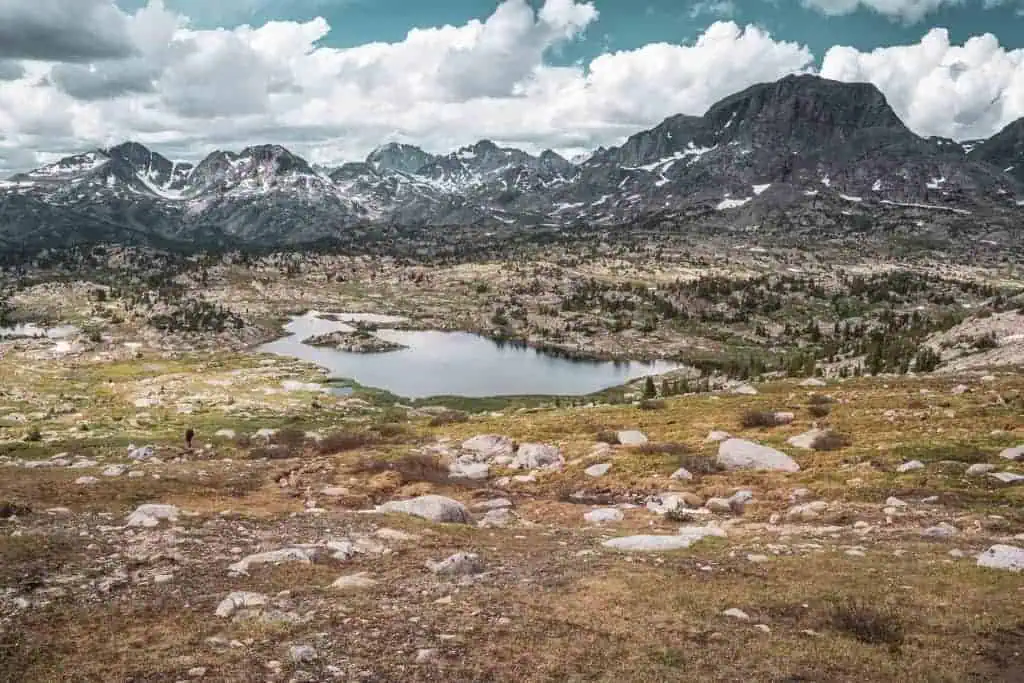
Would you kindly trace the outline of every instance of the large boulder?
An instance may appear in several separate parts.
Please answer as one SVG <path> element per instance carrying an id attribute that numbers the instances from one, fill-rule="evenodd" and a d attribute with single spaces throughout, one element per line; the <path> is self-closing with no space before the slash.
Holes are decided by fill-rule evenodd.
<path id="1" fill-rule="evenodd" d="M 692 545 L 708 537 L 726 537 L 726 531 L 713 527 L 682 527 L 678 535 L 639 535 L 609 539 L 602 544 L 606 547 L 625 551 L 650 552 L 668 551 L 688 548 Z"/>
<path id="2" fill-rule="evenodd" d="M 717 460 L 718 464 L 728 470 L 746 469 L 788 472 L 796 472 L 800 470 L 799 466 L 792 458 L 778 450 L 746 440 L 733 438 L 725 441 L 720 444 Z"/>
<path id="3" fill-rule="evenodd" d="M 627 446 L 639 446 L 648 443 L 648 438 L 644 433 L 637 430 L 624 430 L 618 432 L 617 436 L 619 444 Z"/>
<path id="4" fill-rule="evenodd" d="M 1024 445 L 1020 445 L 1015 447 L 1007 448 L 1000 452 L 1000 457 L 1006 459 L 1018 461 L 1019 460 L 1024 460 Z"/>
<path id="5" fill-rule="evenodd" d="M 420 517 L 436 523 L 471 523 L 472 519 L 468 510 L 458 501 L 440 495 L 426 495 L 411 499 L 398 501 L 391 501 L 378 506 L 375 511 L 385 513 L 400 513 Z"/>
<path id="6" fill-rule="evenodd" d="M 498 458 L 511 458 L 515 449 L 515 445 L 511 438 L 492 434 L 475 436 L 462 443 L 461 449 L 469 454 L 472 459 L 478 462 L 488 462 Z"/>
<path id="7" fill-rule="evenodd" d="M 977 562 L 978 566 L 996 569 L 1000 569 L 1018 572 L 1024 571 L 1024 548 L 1013 546 L 996 544 L 992 546 L 986 551 L 977 557 Z"/>
<path id="8" fill-rule="evenodd" d="M 564 464 L 564 459 L 559 448 L 552 445 L 536 443 L 524 443 L 519 446 L 514 459 L 510 464 L 511 468 L 518 469 L 558 468 Z"/>

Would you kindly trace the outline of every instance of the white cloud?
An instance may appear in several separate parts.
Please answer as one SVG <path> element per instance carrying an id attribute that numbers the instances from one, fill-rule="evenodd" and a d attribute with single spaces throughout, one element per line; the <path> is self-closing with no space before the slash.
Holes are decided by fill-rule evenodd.
<path id="1" fill-rule="evenodd" d="M 132 45 L 126 30 L 124 15 L 108 0 L 0 0 L 0 58 L 29 59 L 60 61 L 81 61 L 125 57 L 131 53 Z"/>
<path id="2" fill-rule="evenodd" d="M 545 57 L 569 41 L 580 39 L 598 16 L 593 3 L 576 0 L 546 0 L 537 12 L 523 0 L 505 0 L 489 18 L 456 26 L 412 29 L 403 41 L 336 49 L 320 45 L 331 27 L 322 19 L 200 31 L 155 0 L 147 8 L 121 16 L 131 41 L 131 56 L 85 64 L 56 64 L 26 60 L 12 80 L 0 81 L 0 169 L 25 168 L 33 150 L 39 160 L 128 139 L 139 140 L 174 158 L 198 158 L 215 148 L 234 148 L 264 142 L 283 143 L 314 162 L 332 163 L 364 156 L 373 147 L 391 140 L 411 142 L 432 151 L 446 151 L 484 137 L 536 151 L 549 146 L 570 153 L 616 142 L 675 113 L 701 114 L 718 99 L 754 83 L 813 69 L 813 54 L 803 45 L 777 40 L 760 28 L 715 22 L 693 44 L 652 43 L 633 50 L 604 53 L 587 64 L 554 67 Z M 824 58 L 823 75 L 844 80 L 873 80 L 888 95 L 898 113 L 918 132 L 966 137 L 986 135 L 1024 112 L 1021 53 L 1004 49 L 989 35 L 960 46 L 951 45 L 944 31 L 932 31 L 921 43 L 862 53 L 850 48 L 832 48 Z"/>
<path id="3" fill-rule="evenodd" d="M 811 8 L 832 16 L 849 14 L 861 8 L 881 14 L 891 19 L 903 21 L 907 23 L 916 23 L 941 7 L 961 4 L 964 0 L 803 0 L 804 6 Z M 985 0 L 987 4 L 994 0 Z"/>

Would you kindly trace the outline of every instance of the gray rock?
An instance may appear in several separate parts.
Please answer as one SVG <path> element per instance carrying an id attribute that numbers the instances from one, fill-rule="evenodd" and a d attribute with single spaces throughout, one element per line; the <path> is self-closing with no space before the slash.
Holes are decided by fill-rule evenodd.
<path id="1" fill-rule="evenodd" d="M 313 560 L 313 554 L 307 549 L 295 547 L 290 547 L 277 550 L 258 553 L 250 555 L 235 563 L 229 565 L 228 570 L 233 573 L 240 574 L 247 574 L 252 565 L 265 564 L 278 564 L 288 562 L 297 562 L 309 565 Z"/>
<path id="2" fill-rule="evenodd" d="M 808 378 L 799 383 L 799 386 L 804 387 L 818 387 L 818 388 L 827 386 L 827 383 L 821 379 L 817 378 Z"/>
<path id="3" fill-rule="evenodd" d="M 800 470 L 799 465 L 787 455 L 775 449 L 745 440 L 732 438 L 720 443 L 717 460 L 718 464 L 728 470 L 748 469 L 768 471 L 796 472 Z"/>
<path id="4" fill-rule="evenodd" d="M 514 459 L 509 466 L 514 469 L 560 468 L 564 463 L 564 459 L 559 448 L 553 445 L 536 443 L 524 443 L 519 446 Z"/>
<path id="5" fill-rule="evenodd" d="M 786 442 L 791 446 L 805 450 L 812 450 L 815 442 L 818 438 L 828 434 L 828 430 L 819 429 L 815 428 L 801 434 L 791 437 Z"/>
<path id="6" fill-rule="evenodd" d="M 958 530 L 953 526 L 944 522 L 931 527 L 924 529 L 921 534 L 924 538 L 942 539 L 949 538 L 957 534 Z"/>
<path id="7" fill-rule="evenodd" d="M 719 443 L 732 438 L 730 433 L 718 430 L 710 431 L 705 439 L 705 443 Z"/>
<path id="8" fill-rule="evenodd" d="M 628 446 L 638 446 L 648 443 L 648 437 L 642 432 L 635 430 L 624 430 L 617 433 L 618 440 L 621 445 Z"/>
<path id="9" fill-rule="evenodd" d="M 737 395 L 745 395 L 747 396 L 756 395 L 759 393 L 757 389 L 752 386 L 748 384 L 740 384 L 731 388 L 731 393 Z"/>
<path id="10" fill-rule="evenodd" d="M 996 465 L 985 463 L 977 463 L 968 467 L 965 473 L 969 476 L 979 476 L 990 473 L 996 469 Z"/>
<path id="11" fill-rule="evenodd" d="M 907 503 L 895 497 L 890 497 L 886 499 L 885 504 L 888 507 L 907 507 Z"/>
<path id="12" fill-rule="evenodd" d="M 774 418 L 776 425 L 789 425 L 794 421 L 796 416 L 793 412 L 774 412 Z"/>
<path id="13" fill-rule="evenodd" d="M 487 463 L 466 462 L 456 461 L 449 466 L 449 476 L 454 479 L 465 479 L 477 481 L 488 479 L 490 467 Z"/>
<path id="14" fill-rule="evenodd" d="M 728 617 L 744 621 L 749 621 L 750 617 L 743 611 L 737 608 L 731 608 L 722 612 L 722 615 Z"/>
<path id="15" fill-rule="evenodd" d="M 1003 471 L 1005 472 L 991 472 L 988 476 L 1005 484 L 1018 484 L 1024 482 L 1024 475 Z"/>
<path id="16" fill-rule="evenodd" d="M 786 512 L 786 519 L 790 521 L 803 522 L 810 522 L 819 518 L 821 514 L 827 510 L 828 504 L 823 501 L 815 501 L 809 503 L 798 505 L 791 508 Z"/>
<path id="17" fill-rule="evenodd" d="M 378 506 L 375 511 L 383 513 L 400 513 L 420 517 L 436 523 L 471 523 L 472 519 L 468 510 L 458 501 L 440 495 L 427 495 L 407 500 L 391 501 Z"/>
<path id="18" fill-rule="evenodd" d="M 422 648 L 416 651 L 415 662 L 418 664 L 424 664 L 435 660 L 438 656 L 438 650 L 433 648 Z"/>
<path id="19" fill-rule="evenodd" d="M 236 438 L 236 434 L 235 430 L 229 429 L 221 429 L 214 433 L 214 437 L 232 440 Z"/>
<path id="20" fill-rule="evenodd" d="M 360 572 L 355 574 L 341 576 L 331 584 L 331 588 L 338 590 L 347 591 L 367 590 L 376 586 L 379 582 L 371 577 L 367 572 Z"/>
<path id="21" fill-rule="evenodd" d="M 153 504 L 145 504 L 140 506 L 128 516 L 125 526 L 132 527 L 141 527 L 150 528 L 158 526 L 162 521 L 176 522 L 178 517 L 180 510 L 175 506 L 171 505 Z"/>
<path id="22" fill-rule="evenodd" d="M 598 508 L 584 514 L 585 521 L 594 524 L 599 524 L 609 522 L 616 522 L 621 521 L 624 517 L 623 513 L 618 508 Z"/>
<path id="23" fill-rule="evenodd" d="M 515 446 L 513 441 L 508 437 L 492 434 L 475 436 L 463 442 L 461 446 L 462 450 L 471 453 L 477 462 L 487 462 L 501 456 L 512 457 Z"/>
<path id="24" fill-rule="evenodd" d="M 482 528 L 503 527 L 507 526 L 515 521 L 515 516 L 511 509 L 503 507 L 487 511 L 481 520 L 478 526 Z"/>
<path id="25" fill-rule="evenodd" d="M 216 617 L 229 618 L 235 614 L 239 609 L 246 609 L 263 606 L 267 603 L 268 599 L 266 595 L 259 593 L 237 591 L 239 592 L 232 592 L 218 604 L 215 613 Z"/>
<path id="26" fill-rule="evenodd" d="M 296 664 L 310 664 L 316 661 L 318 656 L 316 651 L 313 647 L 306 645 L 294 645 L 289 648 L 289 656 L 292 662 Z"/>
<path id="27" fill-rule="evenodd" d="M 902 464 L 897 467 L 896 471 L 899 473 L 904 473 L 924 469 L 925 465 L 921 461 L 917 460 L 913 460 Z"/>
<path id="28" fill-rule="evenodd" d="M 693 475 L 687 469 L 680 467 L 674 472 L 670 476 L 671 479 L 676 480 L 693 480 Z"/>
<path id="29" fill-rule="evenodd" d="M 625 551 L 648 552 L 668 551 L 687 548 L 707 537 L 726 537 L 726 533 L 722 530 L 714 527 L 682 527 L 678 535 L 640 535 L 616 538 L 605 541 L 603 545 L 608 548 Z"/>
<path id="30" fill-rule="evenodd" d="M 445 575 L 458 575 L 463 576 L 477 574 L 483 572 L 483 564 L 478 555 L 473 553 L 460 552 L 452 555 L 444 560 L 437 562 L 428 561 L 427 566 L 430 571 L 436 574 Z"/>
<path id="31" fill-rule="evenodd" d="M 611 463 L 604 463 L 600 464 L 596 464 L 589 467 L 584 470 L 585 474 L 588 476 L 596 478 L 607 474 L 611 467 Z"/>
<path id="32" fill-rule="evenodd" d="M 977 565 L 982 567 L 1007 570 L 1017 572 L 1024 571 L 1024 548 L 1008 545 L 998 544 L 992 546 L 986 551 L 977 557 Z"/>
<path id="33" fill-rule="evenodd" d="M 75 480 L 75 484 L 82 485 L 91 485 L 99 482 L 98 478 L 91 476 L 83 476 L 79 477 Z"/>
<path id="34" fill-rule="evenodd" d="M 732 512 L 730 500 L 725 498 L 710 498 L 705 503 L 705 507 L 712 512 L 718 514 L 728 514 Z"/>
<path id="35" fill-rule="evenodd" d="M 128 458 L 132 460 L 143 461 L 151 459 L 155 454 L 153 446 L 149 445 L 141 447 L 136 447 L 132 445 L 128 447 Z"/>
<path id="36" fill-rule="evenodd" d="M 111 465 L 102 470 L 102 475 L 108 477 L 118 477 L 122 475 L 126 472 L 128 468 L 124 465 Z"/>
<path id="37" fill-rule="evenodd" d="M 966 385 L 962 384 L 958 384 L 951 389 L 951 393 L 955 395 L 960 395 L 968 392 L 971 389 Z"/>
<path id="38" fill-rule="evenodd" d="M 1007 448 L 1000 452 L 999 457 L 1006 459 L 1017 461 L 1024 460 L 1024 445 L 1019 445 L 1015 447 Z"/>

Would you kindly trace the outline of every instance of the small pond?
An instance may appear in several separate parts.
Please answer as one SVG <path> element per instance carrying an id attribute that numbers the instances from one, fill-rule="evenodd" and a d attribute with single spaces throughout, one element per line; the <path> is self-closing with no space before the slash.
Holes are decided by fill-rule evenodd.
<path id="1" fill-rule="evenodd" d="M 521 395 L 584 395 L 622 384 L 638 377 L 666 372 L 678 366 L 670 362 L 607 362 L 569 360 L 517 345 L 502 344 L 474 334 L 460 332 L 416 331 L 381 329 L 374 334 L 409 348 L 383 353 L 352 353 L 302 344 L 309 337 L 351 328 L 340 321 L 367 321 L 385 325 L 401 322 L 400 318 L 377 316 L 339 314 L 331 321 L 314 312 L 295 318 L 284 327 L 288 336 L 258 347 L 258 351 L 309 361 L 327 369 L 331 378 L 352 379 L 362 385 L 382 389 L 406 398 L 445 396 L 483 397 Z"/>

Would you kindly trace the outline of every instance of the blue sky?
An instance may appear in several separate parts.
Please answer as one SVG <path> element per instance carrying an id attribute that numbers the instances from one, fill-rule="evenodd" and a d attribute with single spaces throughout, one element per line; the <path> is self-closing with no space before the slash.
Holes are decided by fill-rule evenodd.
<path id="1" fill-rule="evenodd" d="M 980 0 L 964 0 L 955 4 L 942 4 L 919 20 L 908 21 L 896 16 L 887 16 L 862 5 L 849 14 L 831 15 L 795 0 L 593 0 L 601 15 L 581 41 L 562 49 L 555 59 L 589 59 L 606 50 L 629 50 L 651 42 L 672 42 L 693 41 L 710 23 L 723 18 L 764 27 L 777 39 L 806 43 L 819 58 L 831 45 L 850 45 L 866 51 L 882 46 L 917 42 L 933 26 L 947 27 L 953 42 L 959 43 L 976 34 L 993 33 L 1006 48 L 1024 47 L 1024 17 L 1019 16 L 1024 4 L 1014 0 L 997 3 Z M 338 47 L 348 47 L 374 41 L 396 42 L 402 40 L 410 29 L 423 26 L 460 25 L 471 19 L 484 19 L 492 13 L 498 3 L 494 0 L 165 0 L 167 5 L 189 16 L 197 26 L 212 28 L 248 22 L 258 24 L 271 20 L 306 20 L 322 15 L 333 27 L 323 44 Z M 906 6 L 935 4 L 941 0 L 907 0 Z M 145 4 L 140 0 L 128 0 L 120 3 L 127 8 Z M 889 6 L 899 6 L 899 0 L 891 0 Z M 844 5 L 842 0 L 823 4 Z"/>

